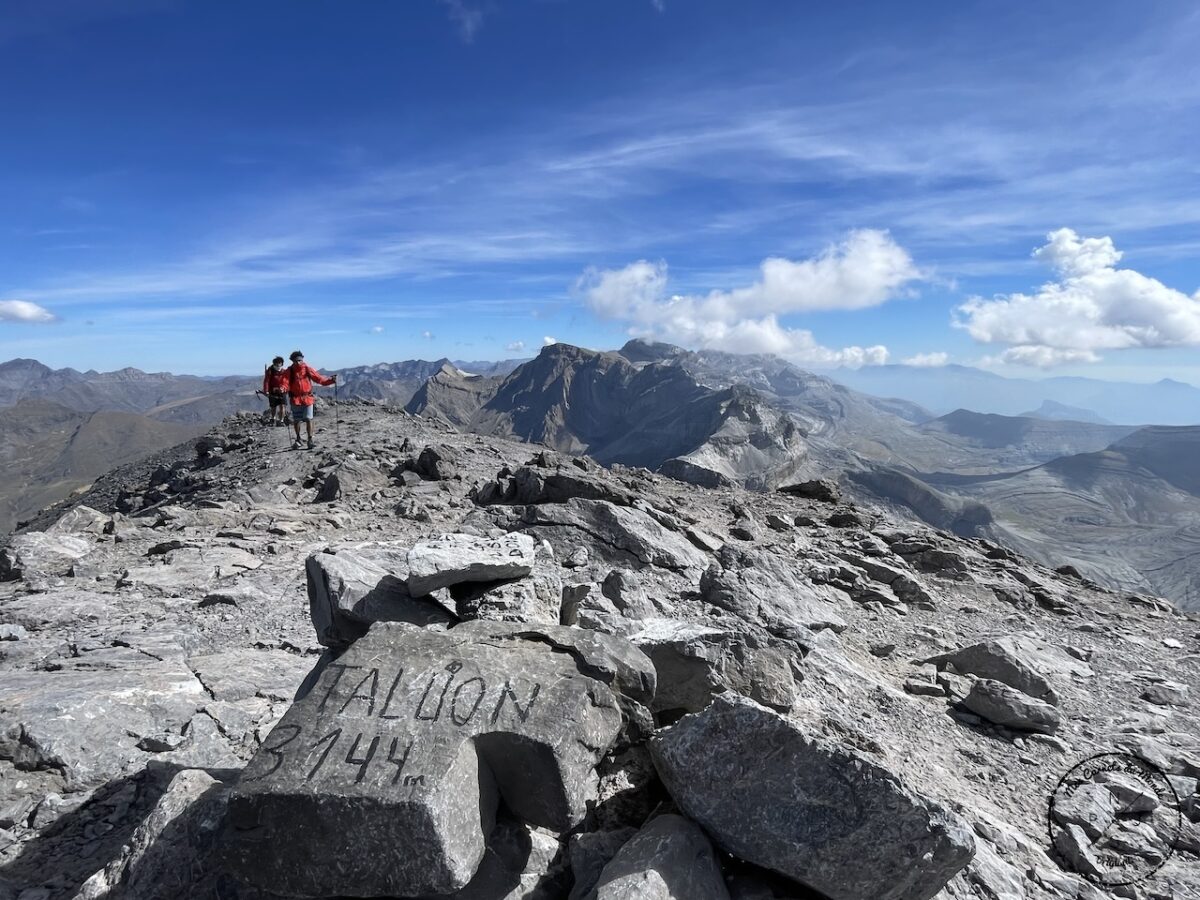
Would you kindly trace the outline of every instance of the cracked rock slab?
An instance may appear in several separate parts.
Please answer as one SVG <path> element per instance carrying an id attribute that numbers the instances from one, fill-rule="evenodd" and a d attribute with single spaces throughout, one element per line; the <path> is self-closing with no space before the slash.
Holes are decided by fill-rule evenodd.
<path id="1" fill-rule="evenodd" d="M 397 623 L 379 623 L 322 671 L 316 685 L 285 714 L 246 769 L 231 800 L 229 862 L 243 880 L 271 891 L 309 897 L 446 894 L 468 885 L 480 865 L 500 800 L 523 821 L 560 833 L 580 823 L 597 793 L 596 765 L 621 731 L 623 719 L 613 687 L 586 673 L 577 652 L 558 652 L 549 642 L 525 637 L 498 623 L 473 622 L 445 632 L 423 631 Z M 613 663 L 595 666 L 597 673 L 621 669 Z"/>
<path id="2" fill-rule="evenodd" d="M 556 546 L 570 546 L 578 544 L 581 532 L 588 537 L 595 555 L 609 563 L 649 565 L 676 571 L 703 568 L 708 562 L 707 556 L 683 536 L 667 529 L 647 513 L 637 509 L 617 506 L 605 501 L 574 498 L 565 503 L 525 507 L 520 529 L 532 531 L 537 537 L 548 537 Z"/>
<path id="3" fill-rule="evenodd" d="M 804 884 L 834 900 L 929 900 L 972 859 L 975 843 L 968 825 L 936 802 L 915 793 L 898 776 L 858 749 L 807 731 L 804 726 L 737 695 L 720 694 L 705 711 L 684 718 L 655 737 L 650 745 L 656 767 L 675 802 L 727 852 Z"/>

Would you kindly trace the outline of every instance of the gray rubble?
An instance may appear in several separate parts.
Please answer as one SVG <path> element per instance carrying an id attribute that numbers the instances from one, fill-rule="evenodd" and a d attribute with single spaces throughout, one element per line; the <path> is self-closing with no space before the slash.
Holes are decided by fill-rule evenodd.
<path id="1" fill-rule="evenodd" d="M 0 553 L 0 899 L 179 896 L 264 900 L 377 894 L 465 900 L 578 900 L 594 891 L 669 890 L 678 871 L 687 895 L 759 900 L 931 896 L 937 900 L 1193 900 L 1200 863 L 1199 623 L 1149 596 L 1110 593 L 988 542 L 949 535 L 864 501 L 856 489 L 756 493 L 728 483 L 709 488 L 447 428 L 376 404 L 342 403 L 340 440 L 318 420 L 318 449 L 291 453 L 286 436 L 235 416 L 203 440 L 111 473 L 76 501 L 43 514 Z M 1047 832 L 1049 795 L 1074 764 L 1110 752 L 1165 772 L 1162 784 L 1112 776 L 1057 811 L 1055 840 Z M 1132 888 L 1116 890 L 1096 881 L 1109 851 L 1156 870 Z M 1097 851 L 1112 803 L 1137 820 Z M 678 863 L 681 846 L 697 853 L 693 867 Z M 473 708 L 478 676 L 489 688 Z"/>

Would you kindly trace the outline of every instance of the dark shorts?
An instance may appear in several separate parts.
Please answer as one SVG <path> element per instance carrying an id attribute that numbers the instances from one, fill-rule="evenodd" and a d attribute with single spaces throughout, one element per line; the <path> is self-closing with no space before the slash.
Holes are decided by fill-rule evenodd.
<path id="1" fill-rule="evenodd" d="M 306 405 L 290 404 L 291 416 L 294 421 L 311 420 L 314 416 L 314 410 L 315 404 Z"/>
<path id="2" fill-rule="evenodd" d="M 272 393 L 268 396 L 270 408 L 274 409 L 283 406 L 286 401 L 285 395 L 281 393 L 277 394 Z"/>

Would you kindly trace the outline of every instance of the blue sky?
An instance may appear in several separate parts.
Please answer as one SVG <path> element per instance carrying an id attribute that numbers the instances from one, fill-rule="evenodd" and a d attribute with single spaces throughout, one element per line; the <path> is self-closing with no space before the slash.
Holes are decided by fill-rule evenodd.
<path id="1" fill-rule="evenodd" d="M 535 354 L 548 338 L 608 349 L 637 333 L 699 346 L 780 352 L 810 367 L 901 361 L 982 364 L 1010 374 L 1078 374 L 1135 380 L 1200 379 L 1200 13 L 1192 3 L 995 4 L 982 2 L 837 4 L 716 0 L 434 0 L 188 3 L 165 0 L 9 0 L 0 27 L 0 359 L 28 355 L 58 367 L 252 373 L 270 356 L 298 347 L 324 368 L 412 358 L 492 359 Z"/>

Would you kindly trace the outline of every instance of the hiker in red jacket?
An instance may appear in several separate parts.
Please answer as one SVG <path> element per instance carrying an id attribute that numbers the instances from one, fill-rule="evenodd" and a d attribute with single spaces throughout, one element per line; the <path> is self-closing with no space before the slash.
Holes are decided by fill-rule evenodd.
<path id="1" fill-rule="evenodd" d="M 284 367 L 284 357 L 276 356 L 273 360 L 271 365 L 265 368 L 262 392 L 268 398 L 269 406 L 270 422 L 271 426 L 285 426 L 285 409 L 286 395 L 288 388 L 288 374 Z"/>
<path id="2" fill-rule="evenodd" d="M 337 376 L 326 377 L 307 364 L 301 351 L 297 350 L 290 355 L 293 364 L 286 370 L 288 378 L 288 392 L 290 396 L 291 413 L 295 430 L 295 440 L 292 445 L 292 449 L 301 449 L 300 423 L 303 419 L 307 424 L 307 448 L 311 450 L 314 446 L 313 431 L 314 398 L 312 390 L 313 381 L 324 387 L 336 383 Z"/>

